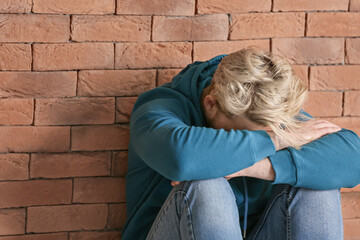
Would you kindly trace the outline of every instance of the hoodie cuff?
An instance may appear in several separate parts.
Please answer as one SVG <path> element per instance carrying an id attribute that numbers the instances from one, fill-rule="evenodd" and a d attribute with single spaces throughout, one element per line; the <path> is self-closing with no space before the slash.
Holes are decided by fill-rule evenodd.
<path id="1" fill-rule="evenodd" d="M 276 149 L 274 144 L 270 136 L 266 131 L 262 130 L 256 130 L 258 131 L 253 131 L 257 134 L 253 136 L 252 141 L 252 148 L 254 155 L 255 159 L 255 163 L 271 155 L 275 154 Z"/>
<path id="2" fill-rule="evenodd" d="M 270 156 L 269 157 L 270 160 L 275 171 L 275 180 L 271 183 L 276 184 L 286 184 L 295 185 L 297 181 L 296 171 L 296 167 L 293 162 L 292 157 L 288 149 L 284 149 L 284 150 L 277 151 L 274 155 Z"/>

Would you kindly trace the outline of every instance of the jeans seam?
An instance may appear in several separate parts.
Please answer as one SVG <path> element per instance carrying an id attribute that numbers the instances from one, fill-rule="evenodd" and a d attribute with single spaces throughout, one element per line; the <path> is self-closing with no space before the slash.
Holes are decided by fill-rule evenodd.
<path id="1" fill-rule="evenodd" d="M 152 224 L 155 224 L 150 230 L 148 234 L 149 238 L 149 239 L 153 239 L 153 234 L 157 228 L 158 225 L 161 221 L 162 220 L 165 213 L 172 200 L 173 200 L 175 195 L 180 192 L 183 192 L 181 190 L 174 192 L 169 200 L 169 201 L 166 202 L 164 206 L 164 211 L 161 212 L 161 216 L 160 214 L 158 220 L 156 216 L 154 223 Z"/>
<path id="2" fill-rule="evenodd" d="M 271 203 L 267 208 L 266 213 L 265 213 L 263 218 L 260 220 L 262 220 L 261 224 L 257 230 L 254 236 L 254 239 L 256 239 L 256 238 L 263 226 L 268 215 L 271 210 L 273 205 L 278 198 L 285 193 L 286 193 L 287 189 L 287 188 L 283 190 L 279 193 L 278 193 Z"/>
<path id="3" fill-rule="evenodd" d="M 286 225 L 287 233 L 287 240 L 291 240 L 291 226 L 290 221 L 291 223 L 290 218 L 290 211 L 287 209 L 286 219 L 286 223 L 287 227 Z"/>
<path id="4" fill-rule="evenodd" d="M 185 192 L 183 192 L 184 194 L 184 200 L 186 207 L 186 211 L 187 209 L 189 223 L 188 226 L 190 230 L 190 234 L 193 240 L 195 240 L 194 232 L 192 223 L 191 210 L 190 210 L 188 197 L 187 197 Z"/>
<path id="5" fill-rule="evenodd" d="M 187 213 L 187 219 L 189 220 L 189 224 L 188 224 L 190 231 L 190 235 L 192 236 L 192 240 L 195 240 L 192 222 L 191 213 L 189 205 L 189 201 L 187 195 L 186 197 L 186 192 L 182 190 L 178 190 L 173 193 L 170 199 L 166 203 L 164 206 L 164 211 L 161 212 L 161 216 L 160 214 L 159 217 L 155 223 L 155 220 L 153 224 L 156 224 L 150 230 L 146 239 L 153 239 L 153 235 L 157 229 L 159 223 L 160 223 L 164 216 L 166 211 L 167 211 L 170 204 L 173 199 L 174 201 L 175 196 L 180 193 L 181 194 L 183 194 L 184 201 Z M 180 216 L 179 219 L 180 221 Z"/>
<path id="6" fill-rule="evenodd" d="M 164 211 L 161 212 L 158 219 L 156 217 L 155 219 L 153 227 L 152 226 L 148 234 L 149 238 L 149 239 L 153 239 L 153 234 L 157 229 L 158 225 L 161 221 L 162 220 L 165 213 L 171 201 L 173 200 L 176 193 L 174 193 L 164 207 Z M 147 237 L 146 239 L 148 239 Z"/>

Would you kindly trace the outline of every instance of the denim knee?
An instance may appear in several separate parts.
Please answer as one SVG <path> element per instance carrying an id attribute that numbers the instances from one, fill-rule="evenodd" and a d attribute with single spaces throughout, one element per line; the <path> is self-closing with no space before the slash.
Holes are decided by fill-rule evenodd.
<path id="1" fill-rule="evenodd" d="M 221 178 L 202 180 L 185 181 L 175 187 L 175 192 L 182 192 L 181 196 L 186 203 L 187 207 L 193 208 L 198 210 L 204 213 L 209 215 L 217 213 L 225 210 L 233 212 L 238 214 L 238 210 L 234 193 L 229 183 L 225 178 L 221 177 Z M 185 207 L 183 203 L 181 207 Z"/>
<path id="2" fill-rule="evenodd" d="M 188 224 L 192 225 L 194 230 L 194 235 L 199 239 L 241 239 L 241 231 L 239 221 L 238 207 L 237 207 L 235 195 L 228 181 L 224 178 L 218 178 L 214 179 L 190 181 L 183 184 L 179 191 L 182 191 L 183 199 L 182 207 L 177 209 L 178 213 L 182 210 L 187 209 L 191 216 L 191 220 Z"/>
<path id="3" fill-rule="evenodd" d="M 232 201 L 236 199 L 233 191 L 228 182 L 225 178 L 221 177 L 221 178 L 210 179 L 204 180 L 198 180 L 190 181 L 185 184 L 185 190 L 189 198 L 196 196 L 196 197 L 202 201 L 209 201 L 216 202 L 220 204 L 228 199 Z"/>
<path id="4" fill-rule="evenodd" d="M 308 239 L 309 236 L 313 239 L 342 239 L 343 233 L 343 225 L 341 207 L 341 197 L 339 189 L 331 190 L 316 190 L 301 188 L 291 191 L 289 195 L 290 199 L 289 212 L 291 231 L 291 235 L 296 239 Z"/>
<path id="5" fill-rule="evenodd" d="M 341 203 L 341 198 L 340 191 L 339 189 L 329 190 L 316 190 L 304 188 L 293 188 L 289 193 L 289 200 L 292 201 L 300 202 L 300 200 L 302 204 L 309 204 L 309 205 L 314 207 L 326 210 L 326 209 L 330 209 L 339 208 Z"/>

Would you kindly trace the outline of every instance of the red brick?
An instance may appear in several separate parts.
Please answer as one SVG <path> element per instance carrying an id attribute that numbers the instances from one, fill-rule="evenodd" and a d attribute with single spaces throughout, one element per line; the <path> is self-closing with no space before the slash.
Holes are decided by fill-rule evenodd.
<path id="1" fill-rule="evenodd" d="M 3 0 L 1 1 L 0 2 L 0 13 L 29 13 L 31 10 L 32 4 L 32 0 Z"/>
<path id="2" fill-rule="evenodd" d="M 308 66 L 306 65 L 292 65 L 293 70 L 295 75 L 301 79 L 304 84 L 308 87 L 309 83 L 308 85 Z"/>
<path id="3" fill-rule="evenodd" d="M 29 178 L 29 171 L 28 167 L 29 161 L 29 155 L 27 154 L 0 154 L 0 180 L 25 180 Z"/>
<path id="4" fill-rule="evenodd" d="M 360 39 L 354 38 L 350 38 L 352 39 L 346 39 L 346 59 L 345 57 L 346 63 L 355 64 L 360 64 Z"/>
<path id="5" fill-rule="evenodd" d="M 129 128 L 125 126 L 114 125 L 102 126 L 76 126 L 72 127 L 72 151 L 88 151 L 103 150 L 119 150 L 128 148 L 129 138 Z"/>
<path id="6" fill-rule="evenodd" d="M 61 233 L 57 233 L 41 234 L 30 234 L 24 235 L 10 236 L 0 237 L 0 240 L 68 240 L 66 231 Z"/>
<path id="7" fill-rule="evenodd" d="M 133 107 L 137 99 L 136 97 L 120 97 L 122 98 L 117 98 L 116 103 L 116 122 L 119 123 L 129 123 L 132 110 Z"/>
<path id="8" fill-rule="evenodd" d="M 31 54 L 31 48 L 30 44 L 11 44 L 7 43 L 5 44 L 0 44 L 0 70 L 31 70 L 32 55 Z"/>
<path id="9" fill-rule="evenodd" d="M 315 117 L 321 117 L 326 116 L 324 117 L 335 116 L 341 116 L 342 112 L 342 108 L 343 94 L 342 92 L 309 92 L 308 94 L 308 98 L 303 109 L 311 115 Z"/>
<path id="10" fill-rule="evenodd" d="M 158 70 L 157 79 L 157 86 L 159 86 L 169 82 L 171 82 L 172 78 L 179 73 L 182 69 L 160 69 Z"/>
<path id="11" fill-rule="evenodd" d="M 344 39 L 332 38 L 278 38 L 272 40 L 272 49 L 273 53 L 286 57 L 291 63 L 298 64 L 324 64 L 339 63 L 343 63 L 344 57 Z"/>
<path id="12" fill-rule="evenodd" d="M 95 70 L 93 71 L 80 71 L 79 74 L 78 91 L 78 95 L 83 96 L 113 96 L 134 95 L 138 95 L 145 91 L 149 90 L 155 87 L 156 70 Z"/>
<path id="13" fill-rule="evenodd" d="M 360 184 L 352 188 L 342 188 L 341 191 L 342 193 L 355 192 L 360 192 Z"/>
<path id="14" fill-rule="evenodd" d="M 41 205 L 64 204 L 71 204 L 72 187 L 72 183 L 71 179 L 62 179 L 60 180 L 40 180 L 18 181 L 12 181 L 0 182 L 0 192 L 2 193 L 2 197 L 0 199 L 0 208 L 11 207 L 17 207 L 28 206 Z"/>
<path id="15" fill-rule="evenodd" d="M 360 90 L 360 81 L 358 81 L 358 77 L 360 73 L 360 66 L 351 66 L 315 66 L 310 68 L 310 89 L 313 90 Z"/>
<path id="16" fill-rule="evenodd" d="M 228 41 L 206 42 L 194 42 L 194 61 L 205 61 L 210 59 L 216 56 L 224 54 L 229 54 L 233 52 L 237 51 L 250 46 L 254 46 L 259 48 L 265 51 L 270 51 L 270 40 L 244 40 L 242 41 Z"/>
<path id="17" fill-rule="evenodd" d="M 334 10 L 343 10 L 347 11 L 348 9 L 349 0 L 315 0 L 317 1 L 309 0 L 274 0 L 273 4 L 275 5 L 273 7 L 274 11 L 303 11 Z"/>
<path id="18" fill-rule="evenodd" d="M 68 41 L 70 36 L 70 17 L 63 15 L 44 15 L 22 14 L 2 14 L 0 17 L 0 21 L 2 25 L 1 29 L 2 33 L 0 36 L 0 42 L 61 42 Z"/>
<path id="19" fill-rule="evenodd" d="M 72 153 L 66 153 L 52 154 L 40 153 L 32 154 L 31 158 L 30 169 L 30 178 L 36 178 L 40 177 L 43 178 L 62 178 L 71 177 L 94 176 L 106 176 L 110 175 L 111 152 L 74 152 Z"/>
<path id="20" fill-rule="evenodd" d="M 124 224 L 125 226 L 126 216 L 126 205 L 124 204 L 110 204 L 109 207 L 109 219 L 108 228 L 123 228 Z"/>
<path id="21" fill-rule="evenodd" d="M 70 97 L 76 95 L 77 73 L 74 71 L 65 71 L 63 72 L 0 72 L 0 95 L 3 97 L 15 97 L 19 98 L 28 97 Z"/>
<path id="22" fill-rule="evenodd" d="M 112 161 L 112 176 L 118 176 L 125 177 L 126 173 L 127 173 L 128 161 L 128 152 L 126 151 L 115 151 L 117 152 L 113 152 Z"/>
<path id="23" fill-rule="evenodd" d="M 345 219 L 343 223 L 344 223 L 344 240 L 359 240 L 360 238 L 360 219 Z"/>
<path id="24" fill-rule="evenodd" d="M 90 230 L 103 229 L 106 225 L 108 213 L 108 209 L 107 205 L 103 204 L 92 204 L 88 205 L 82 204 L 81 205 L 77 204 L 77 205 L 50 206 L 40 207 L 29 207 L 27 214 L 27 232 L 44 232 L 67 231 L 86 230 Z"/>
<path id="25" fill-rule="evenodd" d="M 261 38 L 284 37 L 299 37 L 304 36 L 305 22 L 305 13 L 252 13 L 248 14 L 235 14 L 231 15 L 232 19 L 232 22 L 230 30 L 230 39 L 248 39 Z"/>
<path id="26" fill-rule="evenodd" d="M 347 194 L 342 194 L 342 198 L 341 202 L 342 208 L 343 218 L 346 219 L 356 218 L 360 218 L 360 193 L 345 193 Z"/>
<path id="27" fill-rule="evenodd" d="M 75 178 L 74 180 L 73 203 L 93 203 L 116 202 L 125 202 L 125 178 L 106 177 L 108 178 Z"/>
<path id="28" fill-rule="evenodd" d="M 0 99 L 0 124 L 3 125 L 28 125 L 32 124 L 33 120 L 33 110 L 34 106 L 33 99 Z"/>
<path id="29" fill-rule="evenodd" d="M 360 11 L 360 0 L 350 0 L 350 11 Z"/>
<path id="30" fill-rule="evenodd" d="M 110 97 L 99 98 L 85 97 L 79 98 L 63 98 L 41 99 L 36 99 L 35 125 L 62 125 L 85 124 L 109 124 L 114 123 L 115 109 L 115 99 Z"/>
<path id="31" fill-rule="evenodd" d="M 360 91 L 347 91 L 346 93 L 345 91 L 344 108 L 344 115 L 356 116 L 360 116 L 360 106 L 359 108 L 360 102 Z"/>
<path id="32" fill-rule="evenodd" d="M 17 234 L 24 234 L 25 232 L 25 218 L 26 212 L 25 214 L 25 209 L 0 209 L 0 235 Z"/>
<path id="33" fill-rule="evenodd" d="M 70 147 L 70 131 L 69 127 L 43 127 L 23 126 L 9 127 L 0 127 L 0 135 L 2 136 L 0 139 L 0 152 L 59 152 L 68 151 Z"/>
<path id="34" fill-rule="evenodd" d="M 70 232 L 69 235 L 69 240 L 100 240 L 98 239 L 105 240 L 121 240 L 121 232 L 119 231 L 103 232 L 105 231 L 98 232 L 92 231 L 90 232 Z"/>
<path id="35" fill-rule="evenodd" d="M 141 14 L 154 15 L 194 15 L 195 11 L 195 0 L 180 1 L 176 0 L 159 0 L 155 1 L 151 0 L 117 0 L 117 7 L 116 14 L 136 14 L 143 15 Z"/>
<path id="36" fill-rule="evenodd" d="M 34 70 L 60 70 L 83 69 L 112 69 L 114 66 L 114 47 L 113 43 L 65 43 L 61 44 L 33 44 L 33 59 L 34 57 L 33 66 Z"/>
<path id="37" fill-rule="evenodd" d="M 359 137 L 360 135 L 360 117 L 343 117 L 339 118 L 322 118 L 329 121 L 344 128 L 354 131 Z"/>
<path id="38" fill-rule="evenodd" d="M 199 15 L 191 17 L 177 17 L 155 16 L 153 22 L 153 32 L 152 36 L 153 41 L 190 41 L 213 40 L 225 40 L 228 38 L 229 20 L 227 15 L 223 14 L 219 14 L 215 15 Z"/>
<path id="39" fill-rule="evenodd" d="M 306 36 L 329 36 L 333 37 L 346 36 L 360 36 L 360 23 L 359 25 L 360 17 L 360 13 L 331 12 L 324 12 L 320 13 L 308 13 L 307 24 L 307 29 Z"/>
<path id="40" fill-rule="evenodd" d="M 33 12 L 38 13 L 52 13 L 75 14 L 110 14 L 115 12 L 115 7 L 114 0 L 100 0 L 102 1 L 94 0 L 76 0 L 76 5 L 73 0 L 64 0 L 60 1 L 56 0 L 33 0 L 34 4 L 33 8 Z"/>
<path id="41" fill-rule="evenodd" d="M 151 29 L 151 16 L 114 16 L 108 15 L 106 16 L 73 16 L 72 20 L 71 31 L 72 40 L 75 41 L 150 41 Z"/>
<path id="42" fill-rule="evenodd" d="M 165 43 L 116 43 L 116 47 L 115 64 L 116 68 L 162 68 L 160 67 L 169 68 L 175 68 L 184 67 L 188 64 L 192 62 L 191 58 L 192 46 L 191 42 L 179 42 L 169 43 L 163 42 Z"/>
<path id="43" fill-rule="evenodd" d="M 212 0 L 198 0 L 198 4 L 197 9 L 198 9 L 198 13 L 202 14 L 217 13 L 230 13 L 251 12 L 255 12 L 253 11 L 259 12 L 270 11 L 271 9 L 271 0 L 259 0 L 255 1 L 249 0 L 230 0 L 226 1 Z"/>

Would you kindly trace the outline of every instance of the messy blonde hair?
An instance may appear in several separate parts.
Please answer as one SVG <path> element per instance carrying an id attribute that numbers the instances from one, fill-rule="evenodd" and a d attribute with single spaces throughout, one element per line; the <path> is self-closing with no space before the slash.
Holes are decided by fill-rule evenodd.
<path id="1" fill-rule="evenodd" d="M 300 119 L 311 119 L 299 112 L 307 97 L 307 88 L 298 77 L 295 76 L 291 66 L 285 59 L 270 53 L 266 53 L 253 47 L 251 47 L 234 52 L 223 58 L 213 76 L 211 86 L 218 101 L 220 109 L 230 118 L 244 114 L 252 121 L 262 126 L 270 127 L 275 134 L 285 141 L 292 147 L 298 149 L 307 141 L 295 132 L 299 129 Z"/>

